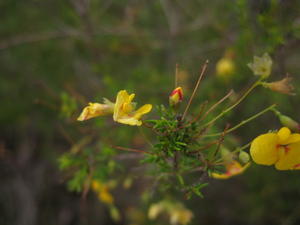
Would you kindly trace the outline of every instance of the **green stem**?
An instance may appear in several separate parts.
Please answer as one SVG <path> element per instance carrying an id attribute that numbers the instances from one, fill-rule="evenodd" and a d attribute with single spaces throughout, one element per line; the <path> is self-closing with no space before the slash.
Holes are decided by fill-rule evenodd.
<path id="1" fill-rule="evenodd" d="M 223 116 L 227 113 L 234 108 L 245 99 L 248 94 L 256 87 L 260 85 L 261 85 L 261 80 L 264 78 L 261 78 L 255 82 L 243 95 L 238 101 L 231 106 L 225 110 L 223 111 L 218 115 L 210 121 L 205 124 L 204 123 L 204 127 L 208 126 L 213 123 L 217 120 Z"/>
<path id="2" fill-rule="evenodd" d="M 231 128 L 226 131 L 226 134 L 231 132 L 237 129 L 247 123 L 254 119 L 255 119 L 266 112 L 271 110 L 277 105 L 275 104 L 274 104 L 270 106 L 258 113 L 245 120 L 244 120 L 235 126 Z M 212 137 L 219 136 L 223 134 L 223 132 L 218 133 L 205 135 L 202 137 Z"/>

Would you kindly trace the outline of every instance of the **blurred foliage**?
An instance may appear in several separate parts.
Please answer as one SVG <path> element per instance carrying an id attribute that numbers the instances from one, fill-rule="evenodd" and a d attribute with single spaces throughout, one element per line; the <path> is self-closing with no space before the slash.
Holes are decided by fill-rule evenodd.
<path id="1" fill-rule="evenodd" d="M 293 85 L 299 87 L 300 4 L 299 0 L 285 0 L 183 1 L 160 0 L 156 1 L 70 0 L 66 1 L 52 0 L 29 0 L 25 1 L 5 0 L 0 2 L 1 25 L 0 30 L 0 100 L 1 104 L 0 119 L 1 130 L 0 141 L 1 185 L 0 224 L 57 224 L 62 225 L 79 224 L 166 224 L 169 220 L 163 217 L 154 221 L 147 219 L 147 210 L 152 204 L 164 200 L 155 193 L 155 185 L 144 172 L 144 168 L 139 164 L 140 154 L 129 153 L 113 148 L 111 144 L 139 149 L 149 148 L 144 136 L 152 140 L 152 136 L 144 128 L 122 127 L 103 117 L 83 124 L 76 121 L 82 107 L 89 102 L 99 102 L 103 96 L 112 96 L 123 88 L 138 93 L 137 102 L 149 102 L 153 104 L 168 104 L 168 95 L 173 88 L 175 65 L 179 63 L 180 71 L 179 83 L 184 87 L 186 97 L 191 94 L 199 69 L 206 59 L 210 61 L 206 75 L 191 108 L 191 113 L 196 114 L 205 100 L 211 105 L 233 88 L 237 93 L 245 91 L 242 87 L 249 86 L 252 74 L 247 65 L 254 56 L 268 52 L 273 59 L 273 68 L 270 81 L 280 80 L 288 73 L 294 77 Z M 208 188 L 203 188 L 205 199 L 195 197 L 183 204 L 194 212 L 193 224 L 234 224 L 300 224 L 298 197 L 300 185 L 297 172 L 279 172 L 267 167 L 253 166 L 243 175 L 228 181 L 212 181 Z M 228 123 L 235 124 L 261 110 L 271 102 L 278 105 L 281 112 L 299 121 L 298 97 L 283 95 L 263 88 L 259 88 L 234 111 L 226 116 L 226 120 L 217 125 L 222 128 Z M 244 145 L 258 135 L 281 127 L 279 121 L 271 112 L 234 132 L 227 145 Z M 87 192 L 85 197 L 75 192 L 69 192 L 67 188 L 79 191 L 85 186 L 87 190 L 91 167 L 102 173 L 94 175 L 101 181 L 108 181 L 118 177 L 116 189 L 111 190 L 117 205 L 111 208 L 100 202 L 95 195 Z M 232 52 L 230 58 L 234 64 L 234 69 L 228 79 L 218 79 L 215 67 L 228 51 Z M 118 164 L 107 163 L 108 156 L 121 161 L 126 170 Z M 113 221 L 109 215 L 120 211 L 121 222 Z M 65 175 L 59 170 L 57 159 L 60 155 L 61 167 L 71 169 Z M 78 175 L 65 186 L 65 181 L 74 176 L 72 172 L 77 171 Z M 129 179 L 133 179 L 131 186 L 120 185 Z M 96 158 L 89 158 L 90 152 L 99 152 Z M 184 201 L 183 197 L 178 196 L 177 201 Z M 294 91 L 299 95 L 299 88 Z"/>

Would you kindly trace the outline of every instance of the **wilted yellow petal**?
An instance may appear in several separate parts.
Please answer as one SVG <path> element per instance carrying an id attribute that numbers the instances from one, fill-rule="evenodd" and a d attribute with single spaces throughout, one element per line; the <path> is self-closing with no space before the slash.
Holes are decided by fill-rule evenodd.
<path id="1" fill-rule="evenodd" d="M 244 172 L 250 165 L 250 163 L 248 163 L 243 166 L 238 162 L 236 161 L 232 161 L 232 162 L 226 165 L 226 172 L 222 174 L 214 173 L 211 174 L 213 178 L 218 179 L 227 179 L 240 174 Z"/>
<path id="2" fill-rule="evenodd" d="M 267 165 L 271 165 L 275 163 L 278 159 L 278 153 L 277 149 L 278 139 L 278 135 L 274 133 L 268 133 L 259 136 L 252 141 L 250 149 L 250 154 L 254 162 L 258 164 Z"/>
<path id="3" fill-rule="evenodd" d="M 99 116 L 103 116 L 105 115 L 112 114 L 114 109 L 113 103 L 112 105 L 108 104 L 93 103 L 89 103 L 89 106 L 85 107 L 82 112 L 80 116 L 76 119 L 79 121 L 82 121 L 93 118 Z"/>

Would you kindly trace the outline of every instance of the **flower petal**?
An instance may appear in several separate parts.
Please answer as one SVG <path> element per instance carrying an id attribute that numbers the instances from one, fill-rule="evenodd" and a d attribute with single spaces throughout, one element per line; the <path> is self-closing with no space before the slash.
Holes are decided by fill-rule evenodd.
<path id="1" fill-rule="evenodd" d="M 296 133 L 295 134 L 291 134 L 287 140 L 287 142 L 286 140 L 287 144 L 292 144 L 293 143 L 300 142 L 300 134 Z"/>
<path id="2" fill-rule="evenodd" d="M 222 174 L 214 173 L 211 174 L 213 178 L 218 179 L 227 179 L 240 174 L 244 172 L 250 165 L 250 163 L 248 163 L 243 166 L 238 162 L 234 160 L 235 161 L 233 161 L 227 165 L 226 166 L 226 172 Z"/>
<path id="3" fill-rule="evenodd" d="M 144 105 L 134 112 L 134 118 L 139 119 L 140 119 L 141 116 L 145 114 L 150 112 L 152 108 L 152 105 L 150 104 L 146 104 Z"/>
<path id="4" fill-rule="evenodd" d="M 298 165 L 300 164 L 300 142 L 296 142 L 298 143 L 291 144 L 285 147 L 281 147 L 281 150 L 285 151 L 281 155 L 278 161 L 275 165 L 276 169 L 281 170 L 298 169 Z"/>
<path id="5" fill-rule="evenodd" d="M 117 118 L 121 116 L 121 115 L 125 113 L 122 112 L 122 107 L 125 102 L 126 102 L 129 97 L 129 96 L 126 90 L 122 90 L 118 92 L 115 105 L 114 108 L 114 112 L 113 117 L 114 121 L 117 121 Z"/>
<path id="6" fill-rule="evenodd" d="M 98 116 L 102 116 L 106 115 L 111 114 L 113 113 L 113 109 L 114 107 L 115 106 L 111 105 L 96 103 L 89 103 L 89 106 L 85 107 L 80 115 L 77 119 L 78 121 L 82 121 L 93 118 Z"/>
<path id="7" fill-rule="evenodd" d="M 274 133 L 268 133 L 259 136 L 252 141 L 250 149 L 250 154 L 254 162 L 258 164 L 267 165 L 271 165 L 275 163 L 278 159 L 278 151 L 277 149 L 278 135 Z"/>
<path id="8" fill-rule="evenodd" d="M 277 134 L 279 139 L 278 141 L 280 145 L 281 143 L 282 145 L 287 144 L 287 141 L 291 134 L 291 132 L 289 128 L 285 127 L 284 127 L 280 129 Z"/>
<path id="9" fill-rule="evenodd" d="M 141 126 L 142 124 L 143 123 L 139 120 L 133 117 L 122 117 L 124 118 L 119 118 L 115 121 L 117 122 L 133 126 Z"/>

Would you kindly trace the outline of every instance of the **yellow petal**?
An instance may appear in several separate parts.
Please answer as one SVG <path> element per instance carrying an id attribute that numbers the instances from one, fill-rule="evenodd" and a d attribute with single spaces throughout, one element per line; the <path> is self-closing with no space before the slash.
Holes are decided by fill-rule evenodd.
<path id="1" fill-rule="evenodd" d="M 291 134 L 290 128 L 289 130 L 287 127 L 284 127 L 280 129 L 277 134 L 279 138 L 279 144 L 286 144 L 286 142 Z"/>
<path id="2" fill-rule="evenodd" d="M 211 176 L 216 179 L 227 179 L 231 177 L 229 174 L 223 173 L 225 174 L 212 173 Z"/>
<path id="3" fill-rule="evenodd" d="M 280 158 L 279 159 L 275 165 L 276 169 L 281 170 L 299 169 L 300 159 L 300 142 L 296 142 L 298 143 L 291 144 L 287 146 L 279 148 L 282 150 L 283 154 L 280 154 Z"/>
<path id="4" fill-rule="evenodd" d="M 298 133 L 294 134 L 291 134 L 287 140 L 286 141 L 287 143 L 285 144 L 290 144 L 298 142 L 300 142 L 300 134 L 296 134 Z"/>
<path id="5" fill-rule="evenodd" d="M 93 190 L 98 192 L 98 191 L 102 189 L 103 186 L 102 183 L 98 182 L 100 181 L 94 180 L 93 180 L 91 184 L 91 186 Z"/>
<path id="6" fill-rule="evenodd" d="M 129 96 L 126 90 L 122 90 L 118 92 L 115 105 L 114 108 L 114 112 L 113 117 L 114 121 L 117 121 L 117 118 L 121 116 L 123 112 L 122 111 L 122 107 L 124 103 L 125 103 Z"/>
<path id="7" fill-rule="evenodd" d="M 250 165 L 250 163 L 248 163 L 243 166 L 238 162 L 236 161 L 232 161 L 232 162 L 226 165 L 226 172 L 222 174 L 214 173 L 212 173 L 212 177 L 216 179 L 227 179 L 240 174 L 244 172 Z"/>
<path id="8" fill-rule="evenodd" d="M 142 124 L 143 123 L 139 120 L 133 117 L 121 117 L 123 118 L 119 118 L 115 121 L 117 122 L 133 126 L 141 126 Z"/>
<path id="9" fill-rule="evenodd" d="M 271 165 L 275 163 L 278 159 L 278 152 L 277 148 L 278 140 L 278 135 L 274 133 L 267 133 L 269 134 L 264 134 L 259 136 L 252 141 L 250 149 L 250 154 L 254 162 L 258 164 L 267 165 Z"/>
<path id="10" fill-rule="evenodd" d="M 139 119 L 140 119 L 141 116 L 145 114 L 150 112 L 152 108 L 152 105 L 150 104 L 146 104 L 144 105 L 138 109 L 138 110 L 134 112 L 134 118 Z"/>
<path id="11" fill-rule="evenodd" d="M 110 114 L 114 113 L 113 112 L 114 106 L 112 105 L 103 104 L 95 103 L 89 103 L 89 106 L 85 107 L 80 115 L 77 119 L 78 121 L 82 121 L 93 118 L 98 116 L 102 116 Z"/>

